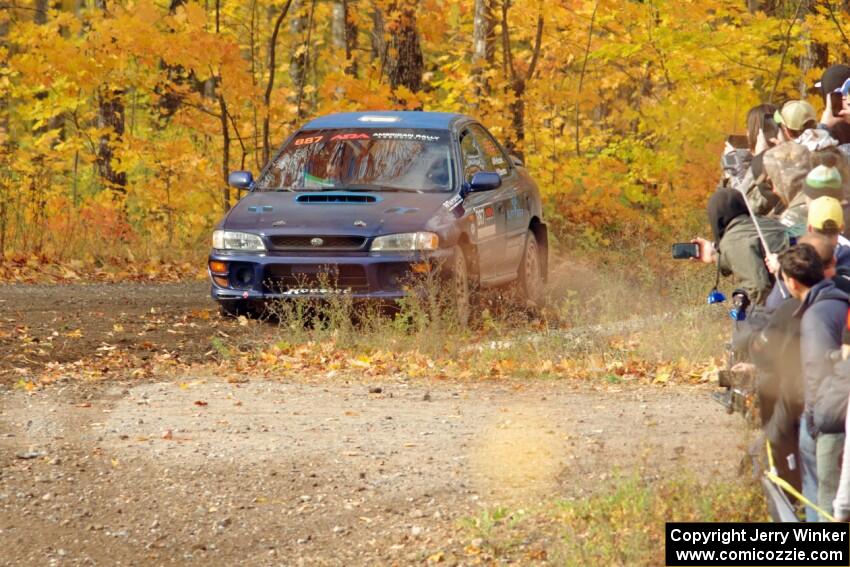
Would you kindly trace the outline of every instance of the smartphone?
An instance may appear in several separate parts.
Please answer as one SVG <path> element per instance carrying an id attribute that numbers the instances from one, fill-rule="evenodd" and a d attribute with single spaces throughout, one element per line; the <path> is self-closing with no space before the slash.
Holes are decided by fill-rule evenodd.
<path id="1" fill-rule="evenodd" d="M 700 258 L 700 251 L 698 243 L 676 243 L 672 245 L 672 255 L 673 259 L 681 259 Z"/>
<path id="2" fill-rule="evenodd" d="M 729 135 L 725 141 L 733 148 L 740 149 L 749 149 L 749 144 L 748 137 L 745 135 Z"/>
<path id="3" fill-rule="evenodd" d="M 833 117 L 841 117 L 840 111 L 841 112 L 843 108 L 843 96 L 841 92 L 831 92 L 829 94 L 832 113 Z"/>

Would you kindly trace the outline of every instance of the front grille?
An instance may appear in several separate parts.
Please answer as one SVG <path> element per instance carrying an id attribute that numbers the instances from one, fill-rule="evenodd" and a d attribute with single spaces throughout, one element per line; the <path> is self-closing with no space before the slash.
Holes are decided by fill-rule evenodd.
<path id="1" fill-rule="evenodd" d="M 270 237 L 272 249 L 277 251 L 296 250 L 312 250 L 316 251 L 335 250 L 360 250 L 364 245 L 367 238 L 359 236 L 304 236 L 279 235 Z M 321 240 L 321 244 L 315 246 L 312 242 L 317 239 Z"/>
<path id="2" fill-rule="evenodd" d="M 271 265 L 266 268 L 264 280 L 264 286 L 268 292 L 281 292 L 290 289 L 313 288 L 350 289 L 355 291 L 368 289 L 368 280 L 363 266 L 342 264 L 343 265 Z"/>

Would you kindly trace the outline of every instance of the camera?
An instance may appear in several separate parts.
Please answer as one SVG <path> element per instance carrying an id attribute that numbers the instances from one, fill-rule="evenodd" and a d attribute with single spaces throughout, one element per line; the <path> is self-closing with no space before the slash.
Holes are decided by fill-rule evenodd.
<path id="1" fill-rule="evenodd" d="M 718 385 L 726 390 L 713 393 L 712 398 L 726 408 L 728 414 L 739 413 L 748 418 L 755 417 L 755 373 L 751 371 L 739 372 L 734 372 L 730 370 L 721 370 L 718 374 Z"/>
<path id="2" fill-rule="evenodd" d="M 735 321 L 741 322 L 746 320 L 747 310 L 751 303 L 747 293 L 741 289 L 737 289 L 733 292 L 731 301 L 732 307 L 729 312 L 730 317 Z"/>
<path id="3" fill-rule="evenodd" d="M 711 305 L 714 304 L 721 303 L 726 301 L 726 296 L 716 288 L 713 288 L 710 292 L 707 297 L 707 304 Z"/>

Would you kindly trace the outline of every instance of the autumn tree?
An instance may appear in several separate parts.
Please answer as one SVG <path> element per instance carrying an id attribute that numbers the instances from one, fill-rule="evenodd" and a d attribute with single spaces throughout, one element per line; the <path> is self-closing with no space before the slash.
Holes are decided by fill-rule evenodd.
<path id="1" fill-rule="evenodd" d="M 211 226 L 240 196 L 225 183 L 230 169 L 260 169 L 287 136 L 312 116 L 337 111 L 379 109 L 438 110 L 472 114 L 513 151 L 523 151 L 527 167 L 541 186 L 553 235 L 592 246 L 605 246 L 619 235 L 645 242 L 702 224 L 702 207 L 717 175 L 717 153 L 727 132 L 741 132 L 747 107 L 761 101 L 795 98 L 818 79 L 826 64 L 850 60 L 846 3 L 787 0 L 617 2 L 613 0 L 255 0 L 244 2 L 181 0 L 99 0 L 95 3 L 22 0 L 0 8 L 0 253 L 113 262 L 115 256 L 181 254 L 204 249 Z"/>

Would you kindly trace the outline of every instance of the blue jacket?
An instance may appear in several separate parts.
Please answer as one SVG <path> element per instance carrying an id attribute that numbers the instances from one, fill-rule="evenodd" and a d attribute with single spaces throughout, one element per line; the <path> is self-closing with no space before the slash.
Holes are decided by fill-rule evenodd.
<path id="1" fill-rule="evenodd" d="M 765 308 L 768 313 L 774 313 L 785 301 L 791 297 L 790 293 L 781 278 L 777 278 L 770 293 L 767 298 L 765 305 Z"/>
<path id="2" fill-rule="evenodd" d="M 836 268 L 838 273 L 834 279 L 839 288 L 850 294 L 847 290 L 850 289 L 850 246 L 839 245 L 835 249 Z M 765 306 L 768 313 L 772 313 L 791 296 L 781 278 L 777 279 L 766 301 Z M 842 281 L 837 281 L 840 277 Z"/>
<path id="3" fill-rule="evenodd" d="M 842 333 L 846 323 L 850 298 L 836 287 L 832 280 L 823 280 L 811 288 L 794 316 L 801 317 L 801 355 L 804 383 L 805 408 L 811 420 L 822 382 L 833 373 L 833 364 L 829 358 L 831 352 L 840 349 Z"/>
<path id="4" fill-rule="evenodd" d="M 835 249 L 836 267 L 838 268 L 845 267 L 850 268 L 850 246 L 841 245 L 839 244 Z"/>

